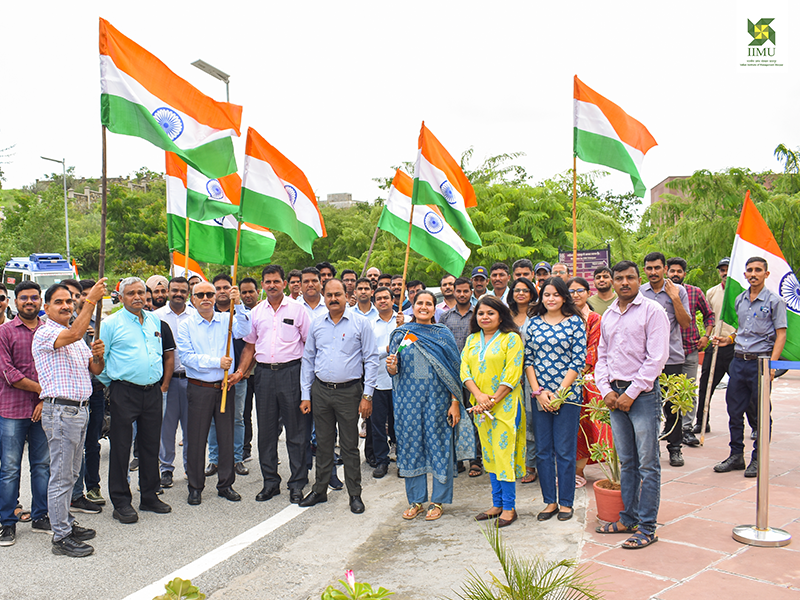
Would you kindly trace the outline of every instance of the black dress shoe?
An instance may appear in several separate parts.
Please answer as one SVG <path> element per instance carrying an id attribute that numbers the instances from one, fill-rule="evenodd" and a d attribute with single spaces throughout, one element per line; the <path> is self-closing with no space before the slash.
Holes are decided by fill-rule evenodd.
<path id="1" fill-rule="evenodd" d="M 758 476 L 758 463 L 757 458 L 751 458 L 751 460 L 744 472 L 744 477 L 750 478 L 754 478 Z"/>
<path id="2" fill-rule="evenodd" d="M 244 462 L 237 462 L 234 466 L 234 470 L 236 474 L 240 476 L 244 476 L 249 475 L 249 469 L 242 463 Z"/>
<path id="3" fill-rule="evenodd" d="M 218 469 L 217 465 L 213 463 L 210 463 L 206 468 L 204 472 L 204 473 L 206 477 L 210 477 L 217 473 Z"/>
<path id="4" fill-rule="evenodd" d="M 362 501 L 360 496 L 356 495 L 350 496 L 349 503 L 351 512 L 355 514 L 362 514 L 365 510 L 365 506 Z"/>
<path id="5" fill-rule="evenodd" d="M 327 501 L 327 494 L 319 494 L 313 491 L 312 490 L 305 498 L 299 502 L 299 507 L 310 507 Z"/>
<path id="6" fill-rule="evenodd" d="M 732 455 L 723 461 L 714 466 L 714 471 L 720 473 L 729 472 L 735 470 L 742 470 L 746 469 L 743 455 Z"/>
<path id="7" fill-rule="evenodd" d="M 289 489 L 290 497 L 290 503 L 299 504 L 303 500 L 303 496 L 302 489 Z"/>
<path id="8" fill-rule="evenodd" d="M 187 501 L 188 504 L 193 506 L 200 505 L 202 500 L 201 497 L 201 491 L 197 490 L 190 490 Z"/>
<path id="9" fill-rule="evenodd" d="M 165 503 L 160 500 L 156 499 L 147 503 L 141 503 L 139 507 L 140 511 L 147 511 L 162 514 L 171 513 L 171 506 Z"/>
<path id="10" fill-rule="evenodd" d="M 680 449 L 678 448 L 669 450 L 669 462 L 670 466 L 675 467 L 680 467 L 684 466 L 685 462 Z"/>
<path id="11" fill-rule="evenodd" d="M 265 487 L 257 494 L 256 499 L 257 502 L 262 502 L 267 501 L 276 496 L 280 494 L 280 490 L 279 486 L 275 485 L 270 487 Z"/>
<path id="12" fill-rule="evenodd" d="M 384 477 L 388 471 L 388 464 L 378 464 L 375 468 L 372 474 L 373 478 L 379 479 Z"/>
<path id="13" fill-rule="evenodd" d="M 138 513 L 134 510 L 132 506 L 128 505 L 128 506 L 113 509 L 113 518 L 125 524 L 130 524 L 138 522 Z"/>
<path id="14" fill-rule="evenodd" d="M 699 439 L 690 430 L 686 430 L 683 434 L 683 438 L 682 440 L 684 445 L 691 447 L 699 447 L 700 443 Z"/>
<path id="15" fill-rule="evenodd" d="M 543 511 L 537 514 L 537 521 L 544 521 L 548 520 L 557 515 L 559 511 L 559 507 L 557 507 L 550 511 Z"/>
<path id="16" fill-rule="evenodd" d="M 222 497 L 228 500 L 233 502 L 237 502 L 241 500 L 240 494 L 235 491 L 232 487 L 229 487 L 218 490 L 218 496 Z"/>

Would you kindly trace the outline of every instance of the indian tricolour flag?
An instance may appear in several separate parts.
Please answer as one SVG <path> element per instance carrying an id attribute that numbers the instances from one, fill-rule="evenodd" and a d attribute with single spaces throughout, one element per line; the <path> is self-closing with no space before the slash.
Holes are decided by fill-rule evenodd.
<path id="1" fill-rule="evenodd" d="M 169 244 L 172 249 L 185 252 L 185 218 L 189 207 L 189 252 L 190 258 L 209 263 L 232 265 L 235 253 L 238 222 L 234 213 L 238 212 L 239 199 L 241 192 L 241 178 L 235 173 L 219 179 L 212 179 L 204 176 L 190 167 L 174 154 L 166 153 L 167 215 Z M 275 238 L 265 227 L 243 222 L 241 230 L 239 264 L 246 266 L 259 266 L 269 262 L 275 248 Z M 202 190 L 206 191 L 206 198 L 202 199 Z M 209 219 L 208 214 L 220 215 Z M 207 203 L 211 208 L 203 207 Z"/>
<path id="2" fill-rule="evenodd" d="M 481 242 L 466 209 L 477 205 L 474 189 L 458 164 L 425 125 L 423 121 L 421 128 L 418 145 L 418 154 L 415 168 L 412 199 L 414 205 L 436 205 L 440 207 L 447 222 L 460 232 L 463 239 L 480 246 Z"/>
<path id="3" fill-rule="evenodd" d="M 577 157 L 589 163 L 600 164 L 630 174 L 636 196 L 644 197 L 646 189 L 640 175 L 640 171 L 644 156 L 648 150 L 658 144 L 643 124 L 630 116 L 618 106 L 596 92 L 580 81 L 576 75 L 574 79 L 574 151 Z"/>
<path id="4" fill-rule="evenodd" d="M 734 241 L 725 288 L 725 292 L 721 317 L 723 321 L 734 327 L 738 327 L 738 319 L 735 307 L 735 300 L 743 292 L 749 289 L 749 284 L 745 278 L 746 262 L 750 257 L 759 257 L 767 260 L 769 275 L 765 282 L 765 287 L 785 300 L 787 311 L 787 339 L 783 353 L 785 359 L 795 361 L 800 360 L 800 285 L 797 278 L 788 264 L 772 233 L 753 202 L 748 191 L 746 195 Z"/>
<path id="5" fill-rule="evenodd" d="M 216 102 L 176 75 L 156 57 L 122 34 L 101 17 L 99 42 L 101 75 L 101 121 L 111 132 L 143 138 L 162 149 L 176 153 L 188 163 L 212 177 L 221 177 L 237 171 L 231 136 L 239 136 L 242 107 L 228 103 Z"/>
<path id="6" fill-rule="evenodd" d="M 187 266 L 187 260 L 185 255 L 177 251 L 173 251 L 172 256 L 172 265 L 170 275 L 172 277 L 182 276 L 188 279 L 194 276 L 198 276 L 204 281 L 209 281 L 204 274 L 201 266 L 194 260 L 190 258 Z"/>
<path id="7" fill-rule="evenodd" d="M 398 354 L 404 349 L 408 347 L 418 340 L 417 336 L 410 332 L 407 332 L 401 342 L 397 349 Z"/>
<path id="8" fill-rule="evenodd" d="M 325 226 L 312 189 L 304 173 L 253 129 L 249 127 L 247 136 L 242 187 L 240 218 L 245 221 L 287 233 L 299 247 L 312 255 L 313 240 L 326 236 Z"/>
<path id="9" fill-rule="evenodd" d="M 434 205 L 415 206 L 411 236 L 411 249 L 441 266 L 448 273 L 460 276 L 470 255 L 470 250 L 444 218 L 439 208 Z M 413 181 L 410 176 L 398 169 L 394 178 L 378 224 L 379 228 L 391 233 L 405 244 L 408 240 L 409 224 L 412 202 Z"/>

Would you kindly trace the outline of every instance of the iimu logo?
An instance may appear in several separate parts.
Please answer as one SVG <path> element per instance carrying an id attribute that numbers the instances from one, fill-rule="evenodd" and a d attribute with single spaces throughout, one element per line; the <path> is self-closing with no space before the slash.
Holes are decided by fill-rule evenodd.
<path id="1" fill-rule="evenodd" d="M 755 24 L 748 19 L 748 32 L 753 38 L 749 45 L 748 52 L 748 56 L 775 56 L 775 51 L 776 37 L 774 29 L 770 25 L 774 18 L 762 18 Z M 761 47 L 769 40 L 773 46 L 770 48 L 765 48 Z"/>

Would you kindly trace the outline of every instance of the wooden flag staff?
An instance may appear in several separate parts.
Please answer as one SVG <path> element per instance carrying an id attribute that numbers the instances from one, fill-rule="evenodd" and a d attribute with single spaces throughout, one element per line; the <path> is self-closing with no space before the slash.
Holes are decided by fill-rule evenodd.
<path id="1" fill-rule="evenodd" d="M 237 227 L 237 233 L 234 260 L 232 277 L 235 285 L 237 280 L 238 261 L 240 245 L 241 228 L 242 224 L 239 220 Z M 226 346 L 226 357 L 230 356 L 230 350 L 232 335 L 232 328 L 235 311 L 233 301 L 231 301 L 229 309 L 230 315 Z M 220 412 L 225 413 L 227 394 L 227 389 L 229 370 L 225 368 L 222 387 L 222 394 Z"/>
<path id="2" fill-rule="evenodd" d="M 379 225 L 377 225 L 374 232 L 371 242 L 362 271 L 361 275 L 362 279 L 364 277 L 368 268 L 370 258 L 378 235 L 379 229 Z"/>
<path id="3" fill-rule="evenodd" d="M 104 275 L 106 248 L 107 206 L 107 156 L 106 133 L 106 127 L 102 125 L 102 166 L 101 183 L 102 187 L 101 194 L 101 231 L 99 255 L 98 266 L 98 280 L 102 279 Z M 102 315 L 102 308 L 103 302 L 101 301 L 97 304 L 94 324 L 95 334 L 94 340 L 100 339 L 100 331 Z M 100 361 L 95 357 L 93 359 L 96 363 Z"/>
<path id="4" fill-rule="evenodd" d="M 414 204 L 412 202 L 409 220 L 409 232 L 407 246 L 405 256 L 403 274 L 400 298 L 398 305 L 398 314 L 402 314 L 403 310 L 402 306 L 405 298 L 406 282 L 409 258 L 410 246 L 413 224 Z"/>

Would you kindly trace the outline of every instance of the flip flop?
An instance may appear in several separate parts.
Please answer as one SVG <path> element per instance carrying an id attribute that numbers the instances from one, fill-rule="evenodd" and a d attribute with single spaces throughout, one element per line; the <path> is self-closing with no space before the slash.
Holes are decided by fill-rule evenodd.
<path id="1" fill-rule="evenodd" d="M 535 468 L 527 468 L 525 476 L 521 477 L 520 484 L 527 484 L 535 482 L 537 478 L 537 472 Z"/>
<path id="2" fill-rule="evenodd" d="M 17 506 L 19 507 L 15 508 L 14 514 L 18 517 L 20 522 L 25 523 L 31 521 L 31 515 L 30 511 L 23 510 L 21 506 Z"/>
<path id="3" fill-rule="evenodd" d="M 640 549 L 650 545 L 658 541 L 658 537 L 654 534 L 647 534 L 638 530 L 622 544 L 622 548 L 627 549 Z"/>
<path id="4" fill-rule="evenodd" d="M 483 469 L 478 465 L 471 465 L 469 471 L 469 477 L 477 477 L 482 475 L 483 473 Z"/>
<path id="5" fill-rule="evenodd" d="M 631 534 L 637 531 L 638 527 L 628 528 L 619 521 L 607 523 L 603 525 L 596 527 L 595 532 L 602 534 Z"/>
<path id="6" fill-rule="evenodd" d="M 587 481 L 585 478 L 579 475 L 576 475 L 575 478 L 576 483 L 575 484 L 576 489 L 582 488 L 586 485 Z"/>

